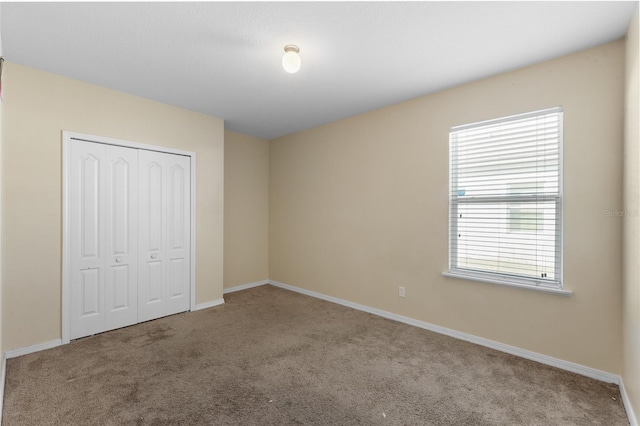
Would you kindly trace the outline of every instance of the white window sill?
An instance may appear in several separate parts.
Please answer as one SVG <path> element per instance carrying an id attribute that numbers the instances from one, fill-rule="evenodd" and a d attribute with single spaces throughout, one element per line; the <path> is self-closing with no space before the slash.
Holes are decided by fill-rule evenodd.
<path id="1" fill-rule="evenodd" d="M 572 291 L 549 287 L 526 284 L 511 281 L 488 277 L 452 272 L 443 272 L 442 275 L 446 277 L 462 279 L 509 286 L 529 290 L 554 294 L 565 296 L 572 296 Z"/>

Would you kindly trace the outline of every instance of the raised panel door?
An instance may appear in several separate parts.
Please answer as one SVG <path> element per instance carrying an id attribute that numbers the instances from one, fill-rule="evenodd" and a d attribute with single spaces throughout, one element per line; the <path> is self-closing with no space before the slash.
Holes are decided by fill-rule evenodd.
<path id="1" fill-rule="evenodd" d="M 69 215 L 70 273 L 70 335 L 72 339 L 104 331 L 105 325 L 105 252 L 104 248 L 105 236 L 104 216 L 105 206 L 105 193 L 103 186 L 105 175 L 105 146 L 81 141 L 75 141 L 70 146 L 70 166 L 69 193 L 70 208 Z"/>
<path id="2" fill-rule="evenodd" d="M 178 155 L 172 155 L 167 157 L 168 164 L 167 207 L 168 212 L 167 231 L 168 238 L 167 243 L 167 253 L 166 260 L 168 273 L 167 278 L 168 301 L 167 314 L 172 314 L 189 310 L 190 296 L 190 200 L 190 158 Z"/>
<path id="3" fill-rule="evenodd" d="M 106 167 L 105 190 L 106 205 L 105 214 L 106 237 L 105 242 L 106 281 L 105 300 L 106 330 L 127 326 L 136 323 L 138 318 L 137 288 L 138 248 L 138 153 L 136 149 L 112 146 L 105 146 L 105 163 Z"/>
<path id="4" fill-rule="evenodd" d="M 138 284 L 139 322 L 188 310 L 190 301 L 190 267 L 185 265 L 190 265 L 190 158 L 179 155 L 147 151 L 139 151 L 139 279 Z"/>

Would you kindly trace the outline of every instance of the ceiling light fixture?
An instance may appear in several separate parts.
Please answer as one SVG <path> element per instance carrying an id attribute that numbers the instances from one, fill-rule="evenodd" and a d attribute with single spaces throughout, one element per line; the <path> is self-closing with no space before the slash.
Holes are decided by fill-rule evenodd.
<path id="1" fill-rule="evenodd" d="M 301 59 L 299 55 L 299 50 L 298 46 L 294 45 L 286 45 L 284 48 L 285 53 L 282 58 L 282 65 L 285 71 L 289 73 L 294 73 L 298 72 L 301 66 Z"/>

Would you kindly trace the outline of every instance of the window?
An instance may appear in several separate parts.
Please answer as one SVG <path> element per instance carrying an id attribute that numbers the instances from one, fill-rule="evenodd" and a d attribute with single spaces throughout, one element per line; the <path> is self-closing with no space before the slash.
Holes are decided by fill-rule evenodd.
<path id="1" fill-rule="evenodd" d="M 562 198 L 561 155 L 563 114 L 561 107 L 454 127 L 450 131 L 450 237 L 449 274 L 484 280 L 555 289 L 562 289 L 561 240 Z"/>

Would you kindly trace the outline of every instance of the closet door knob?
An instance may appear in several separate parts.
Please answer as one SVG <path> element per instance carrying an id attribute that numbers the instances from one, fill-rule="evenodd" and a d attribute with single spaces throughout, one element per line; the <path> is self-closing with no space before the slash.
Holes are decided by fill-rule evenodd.
<path id="1" fill-rule="evenodd" d="M 155 259 L 157 255 L 155 254 L 151 254 L 151 259 Z"/>
<path id="2" fill-rule="evenodd" d="M 116 263 L 120 263 L 121 262 L 121 258 L 116 258 L 115 261 Z"/>

